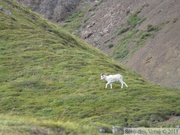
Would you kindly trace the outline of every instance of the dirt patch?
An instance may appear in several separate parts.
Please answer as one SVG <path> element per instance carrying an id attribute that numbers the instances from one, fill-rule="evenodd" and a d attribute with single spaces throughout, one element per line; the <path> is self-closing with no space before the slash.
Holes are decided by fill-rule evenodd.
<path id="1" fill-rule="evenodd" d="M 169 125 L 170 125 L 180 122 L 180 116 L 171 116 L 169 119 L 163 122 L 162 123 L 162 124 Z M 174 128 L 179 125 L 174 125 L 175 127 Z"/>

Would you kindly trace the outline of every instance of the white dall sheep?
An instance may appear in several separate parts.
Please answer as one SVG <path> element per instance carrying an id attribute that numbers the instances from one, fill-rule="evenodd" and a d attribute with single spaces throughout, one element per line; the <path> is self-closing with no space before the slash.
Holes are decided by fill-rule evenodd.
<path id="1" fill-rule="evenodd" d="M 106 80 L 107 82 L 105 87 L 106 89 L 109 83 L 110 85 L 111 90 L 112 88 L 112 83 L 115 82 L 120 82 L 121 84 L 121 88 L 122 90 L 123 86 L 124 83 L 127 88 L 128 86 L 123 80 L 123 76 L 119 74 L 113 75 L 109 75 L 101 74 L 101 80 Z"/>

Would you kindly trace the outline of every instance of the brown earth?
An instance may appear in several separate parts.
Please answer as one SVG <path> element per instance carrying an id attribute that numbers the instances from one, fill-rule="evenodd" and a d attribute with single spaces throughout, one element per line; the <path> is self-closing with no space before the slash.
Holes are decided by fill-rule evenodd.
<path id="1" fill-rule="evenodd" d="M 136 51 L 132 57 L 128 59 L 127 66 L 133 69 L 149 80 L 157 84 L 165 86 L 172 87 L 180 88 L 180 20 L 179 22 L 180 14 L 180 1 L 177 0 L 171 1 L 168 0 L 158 1 L 155 0 L 148 4 L 150 5 L 140 13 L 140 15 L 146 17 L 146 21 L 142 23 L 139 27 L 139 29 L 144 29 L 149 24 L 151 24 L 156 25 L 161 23 L 165 23 L 165 25 L 163 25 L 162 29 L 156 33 L 155 37 L 147 41 L 145 45 L 137 51 Z"/>
<path id="2" fill-rule="evenodd" d="M 81 26 L 76 31 L 80 37 L 93 46 L 100 49 L 110 55 L 113 56 L 114 51 L 119 43 L 119 39 L 123 38 L 124 34 L 120 35 L 114 34 L 126 23 L 129 16 L 134 13 L 139 9 L 141 9 L 137 17 L 143 18 L 147 18 L 141 24 L 136 25 L 135 29 L 139 31 L 145 31 L 148 25 L 150 24 L 154 26 L 163 24 L 162 25 L 161 29 L 156 32 L 153 38 L 148 38 L 144 44 L 133 53 L 131 49 L 135 43 L 133 40 L 129 42 L 128 47 L 132 54 L 130 57 L 126 57 L 119 60 L 122 63 L 139 73 L 144 77 L 149 80 L 155 83 L 160 85 L 169 87 L 180 88 L 180 21 L 180 0 L 91 0 L 87 1 L 81 0 L 73 0 L 73 2 L 70 0 L 43 0 L 39 1 L 35 0 L 18 0 L 32 8 L 34 10 L 42 14 L 47 18 L 55 22 L 61 22 L 65 20 L 69 15 L 75 11 L 83 9 L 87 9 L 81 22 Z M 128 33 L 129 31 L 125 32 Z"/>

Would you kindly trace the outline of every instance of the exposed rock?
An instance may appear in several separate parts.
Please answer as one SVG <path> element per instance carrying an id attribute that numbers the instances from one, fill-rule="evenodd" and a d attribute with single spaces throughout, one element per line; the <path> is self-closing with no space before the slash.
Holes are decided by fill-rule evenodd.
<path id="1" fill-rule="evenodd" d="M 104 133 L 106 133 L 106 129 L 102 127 L 98 127 L 99 132 Z"/>
<path id="2" fill-rule="evenodd" d="M 108 128 L 102 127 L 97 127 L 98 131 L 101 133 L 112 133 Z"/>
<path id="3" fill-rule="evenodd" d="M 112 133 L 115 134 L 123 134 L 124 132 L 124 128 L 122 128 L 118 126 L 112 126 Z"/>
<path id="4" fill-rule="evenodd" d="M 45 15 L 43 16 L 54 21 L 55 22 L 59 22 L 65 20 L 72 11 L 74 11 L 79 4 L 81 0 L 39 0 L 41 1 L 37 0 L 16 0 L 19 1 L 21 3 L 26 5 L 33 9 L 35 11 L 39 13 Z"/>
<path id="5" fill-rule="evenodd" d="M 95 24 L 95 22 L 90 23 L 92 24 L 87 25 L 86 29 L 87 27 L 87 29 L 93 27 Z"/>
<path id="6" fill-rule="evenodd" d="M 83 39 L 89 38 L 89 37 L 94 33 L 90 31 L 86 31 L 82 33 L 81 36 Z"/>
<path id="7" fill-rule="evenodd" d="M 0 10 L 6 14 L 10 16 L 13 14 L 8 10 L 4 9 L 2 5 L 0 5 Z"/>
<path id="8" fill-rule="evenodd" d="M 13 14 L 8 10 L 4 9 L 3 8 L 4 13 L 5 13 L 10 16 Z"/>

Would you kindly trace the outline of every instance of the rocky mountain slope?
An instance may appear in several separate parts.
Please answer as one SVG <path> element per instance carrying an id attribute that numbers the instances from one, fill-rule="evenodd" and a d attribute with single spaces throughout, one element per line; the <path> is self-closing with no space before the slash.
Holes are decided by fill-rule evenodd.
<path id="1" fill-rule="evenodd" d="M 22 1 L 36 11 L 42 14 L 46 17 L 54 21 L 59 23 L 95 47 L 99 48 L 113 57 L 118 61 L 126 65 L 140 74 L 147 79 L 155 83 L 163 86 L 180 88 L 180 39 L 180 20 L 179 22 L 180 15 L 179 11 L 180 7 L 180 0 L 174 0 L 171 1 L 167 0 L 133 0 L 129 1 L 125 0 L 103 0 L 89 1 L 77 0 L 69 1 L 57 0 L 55 1 L 49 0 L 47 4 L 47 0 L 38 1 L 38 3 L 33 4 L 31 0 Z M 65 2 L 65 4 L 61 3 Z"/>

